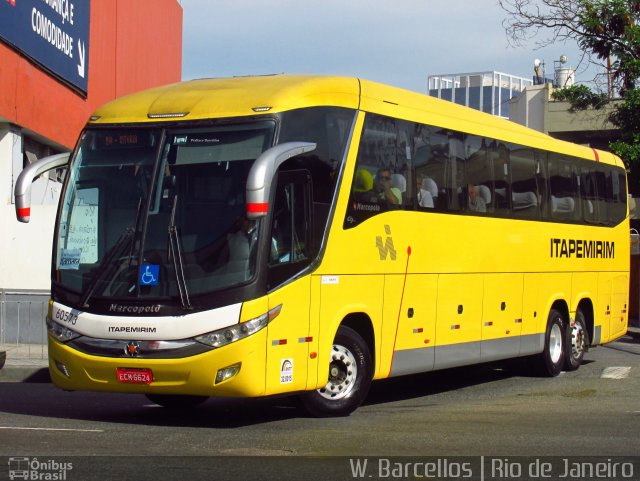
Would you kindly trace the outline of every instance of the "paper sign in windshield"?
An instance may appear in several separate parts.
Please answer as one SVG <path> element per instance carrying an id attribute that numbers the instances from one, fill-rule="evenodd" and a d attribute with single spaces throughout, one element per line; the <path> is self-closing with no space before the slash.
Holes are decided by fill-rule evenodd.
<path id="1" fill-rule="evenodd" d="M 60 264 L 59 269 L 64 270 L 78 270 L 80 265 L 80 261 L 82 249 L 62 249 L 61 251 Z"/>
<path id="2" fill-rule="evenodd" d="M 96 263 L 98 260 L 98 250 L 99 192 L 97 188 L 77 189 L 70 221 L 67 227 L 67 233 L 66 248 L 70 250 L 77 249 L 82 251 L 81 264 L 87 264 Z"/>

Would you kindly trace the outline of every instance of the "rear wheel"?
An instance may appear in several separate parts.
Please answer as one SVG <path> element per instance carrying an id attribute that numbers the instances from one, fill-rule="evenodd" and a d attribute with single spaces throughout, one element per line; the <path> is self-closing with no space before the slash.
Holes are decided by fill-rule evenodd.
<path id="1" fill-rule="evenodd" d="M 185 409 L 194 407 L 201 404 L 209 398 L 205 396 L 183 395 L 150 394 L 146 394 L 147 398 L 154 403 L 166 408 L 175 409 Z"/>
<path id="2" fill-rule="evenodd" d="M 575 320 L 572 326 L 568 326 L 566 330 L 565 341 L 565 370 L 572 371 L 579 369 L 589 344 L 588 337 L 588 333 L 586 325 L 586 319 L 582 311 L 579 308 L 576 313 Z"/>
<path id="3" fill-rule="evenodd" d="M 552 309 L 549 314 L 545 337 L 544 350 L 537 358 L 537 367 L 540 374 L 544 376 L 553 377 L 557 376 L 561 371 L 564 365 L 565 353 L 565 340 L 564 320 L 562 315 L 557 309 Z"/>
<path id="4" fill-rule="evenodd" d="M 341 326 L 338 331 L 332 347 L 327 383 L 322 388 L 304 393 L 301 398 L 303 405 L 308 412 L 316 417 L 347 416 L 357 408 L 365 398 L 369 389 L 373 372 L 371 357 L 368 346 L 362 337 L 354 330 L 348 327 Z"/>

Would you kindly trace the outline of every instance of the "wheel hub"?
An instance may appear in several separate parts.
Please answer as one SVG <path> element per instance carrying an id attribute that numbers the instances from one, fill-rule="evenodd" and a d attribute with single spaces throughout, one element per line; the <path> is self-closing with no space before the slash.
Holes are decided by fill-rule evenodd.
<path id="1" fill-rule="evenodd" d="M 574 358 L 579 357 L 584 351 L 585 339 L 585 335 L 583 327 L 580 323 L 576 323 L 572 328 L 571 334 L 572 338 L 572 354 Z"/>
<path id="2" fill-rule="evenodd" d="M 326 399 L 335 400 L 344 398 L 353 390 L 357 377 L 357 366 L 355 358 L 351 352 L 343 346 L 338 345 L 334 345 L 332 349 L 328 383 L 322 388 L 318 389 L 318 393 Z"/>
<path id="3" fill-rule="evenodd" d="M 554 324 L 551 329 L 549 340 L 549 356 L 552 362 L 556 363 L 559 361 L 562 354 L 562 331 L 559 325 Z"/>

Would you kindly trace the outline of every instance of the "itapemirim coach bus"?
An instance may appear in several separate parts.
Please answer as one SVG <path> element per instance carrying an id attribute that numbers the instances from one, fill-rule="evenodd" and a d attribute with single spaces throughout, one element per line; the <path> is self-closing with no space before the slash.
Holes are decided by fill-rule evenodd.
<path id="1" fill-rule="evenodd" d="M 69 165 L 55 225 L 50 306 L 47 317 L 49 366 L 53 382 L 61 389 L 138 393 L 165 407 L 193 406 L 210 396 L 255 397 L 297 392 L 311 415 L 346 416 L 362 403 L 373 380 L 523 356 L 544 376 L 578 368 L 587 349 L 626 334 L 630 252 L 626 176 L 622 161 L 609 153 L 564 142 L 504 120 L 441 100 L 355 78 L 276 75 L 260 77 L 193 80 L 136 93 L 108 103 L 92 115 L 73 152 L 44 159 L 24 170 L 15 187 L 18 219 L 29 221 L 31 180 L 47 170 Z"/>

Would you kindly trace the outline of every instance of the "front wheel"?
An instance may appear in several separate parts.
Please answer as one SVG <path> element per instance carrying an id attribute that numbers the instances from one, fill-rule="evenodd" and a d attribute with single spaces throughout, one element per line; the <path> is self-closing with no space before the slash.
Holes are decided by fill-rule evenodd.
<path id="1" fill-rule="evenodd" d="M 549 314 L 545 337 L 544 350 L 537 358 L 537 367 L 540 374 L 544 376 L 553 377 L 558 376 L 564 366 L 565 352 L 565 340 L 564 320 L 561 313 L 557 309 L 552 309 Z"/>
<path id="2" fill-rule="evenodd" d="M 565 341 L 565 369 L 568 371 L 574 371 L 579 368 L 589 345 L 585 316 L 579 308 L 576 313 L 575 320 L 572 326 L 568 326 L 566 330 Z"/>
<path id="3" fill-rule="evenodd" d="M 316 390 L 304 393 L 301 398 L 305 409 L 312 415 L 317 417 L 346 416 L 355 410 L 364 400 L 370 387 L 373 371 L 371 356 L 368 346 L 362 337 L 354 330 L 345 326 L 341 326 L 338 331 L 332 347 L 329 368 L 329 375 L 326 385 Z"/>

